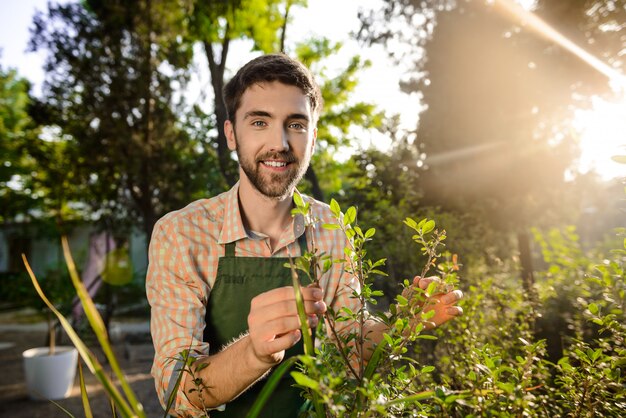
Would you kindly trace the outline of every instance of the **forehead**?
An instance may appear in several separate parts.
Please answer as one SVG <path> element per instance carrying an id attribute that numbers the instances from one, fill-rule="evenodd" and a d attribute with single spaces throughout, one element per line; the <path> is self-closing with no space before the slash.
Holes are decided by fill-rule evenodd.
<path id="1" fill-rule="evenodd" d="M 269 82 L 256 83 L 246 89 L 241 97 L 239 108 L 237 110 L 236 117 L 239 118 L 252 111 L 263 111 L 279 117 L 294 114 L 302 114 L 307 115 L 311 121 L 312 119 L 311 107 L 309 99 L 300 88 L 275 81 Z"/>

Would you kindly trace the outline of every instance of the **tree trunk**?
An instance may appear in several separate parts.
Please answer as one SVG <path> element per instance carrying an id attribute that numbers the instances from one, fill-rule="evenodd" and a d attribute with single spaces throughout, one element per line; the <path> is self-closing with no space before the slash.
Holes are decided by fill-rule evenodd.
<path id="1" fill-rule="evenodd" d="M 521 276 L 523 287 L 525 291 L 527 299 L 534 300 L 533 293 L 534 295 L 534 281 L 531 250 L 530 247 L 530 241 L 528 233 L 524 230 L 518 232 L 517 236 L 518 244 L 518 249 L 520 254 Z"/>
<path id="2" fill-rule="evenodd" d="M 225 38 L 222 43 L 220 62 L 217 62 L 213 49 L 213 45 L 208 41 L 203 42 L 204 49 L 207 57 L 211 77 L 211 81 L 214 93 L 214 104 L 218 134 L 217 141 L 217 147 L 219 167 L 222 174 L 229 185 L 232 186 L 236 181 L 236 170 L 228 148 L 224 128 L 224 124 L 227 119 L 227 112 L 222 93 L 224 85 L 224 73 L 230 40 L 228 34 L 228 27 L 227 25 Z"/>
<path id="3" fill-rule="evenodd" d="M 292 1 L 287 1 L 285 11 L 283 18 L 284 19 L 282 28 L 281 29 L 281 35 L 280 39 L 279 52 L 284 52 L 285 48 L 286 33 L 289 15 L 290 9 L 292 5 Z"/>

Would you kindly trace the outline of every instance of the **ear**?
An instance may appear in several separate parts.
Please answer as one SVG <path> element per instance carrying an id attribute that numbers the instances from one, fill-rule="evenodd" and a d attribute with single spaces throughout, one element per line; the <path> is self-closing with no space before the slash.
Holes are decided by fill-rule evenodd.
<path id="1" fill-rule="evenodd" d="M 225 134 L 227 141 L 228 148 L 232 151 L 236 150 L 236 143 L 234 126 L 230 120 L 226 120 L 224 123 L 224 128 Z"/>

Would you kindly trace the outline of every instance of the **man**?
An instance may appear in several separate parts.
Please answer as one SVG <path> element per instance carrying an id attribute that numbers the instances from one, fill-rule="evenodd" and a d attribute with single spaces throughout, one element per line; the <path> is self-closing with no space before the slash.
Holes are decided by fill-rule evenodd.
<path id="1" fill-rule="evenodd" d="M 185 372 L 176 398 L 175 409 L 180 416 L 192 416 L 202 409 L 220 408 L 224 411 L 211 411 L 211 416 L 243 417 L 262 387 L 258 381 L 286 357 L 302 352 L 300 327 L 289 269 L 283 267 L 287 257 L 300 255 L 307 247 L 307 238 L 314 241 L 318 249 L 336 259 L 342 258 L 346 239 L 340 232 L 314 228 L 306 230 L 302 216 L 291 217 L 292 200 L 295 188 L 308 167 L 317 136 L 316 126 L 322 102 L 320 91 L 311 74 L 303 65 L 282 54 L 260 56 L 243 66 L 225 87 L 224 94 L 229 119 L 224 125 L 229 148 L 238 154 L 240 180 L 231 190 L 211 199 L 200 200 L 162 218 L 155 227 L 150 245 L 147 293 L 152 309 L 151 329 L 156 352 L 152 371 L 161 403 L 165 404 L 175 383 L 180 365 L 170 359 L 189 347 L 199 356 L 195 364 L 207 364 L 191 376 Z M 316 326 L 318 314 L 324 313 L 329 305 L 337 309 L 343 305 L 358 310 L 358 300 L 350 296 L 358 283 L 337 263 L 320 281 L 320 288 L 302 288 L 310 326 Z M 285 378 L 264 409 L 263 416 L 295 417 L 304 400 Z M 433 307 L 437 313 L 431 320 L 439 325 L 462 312 L 455 304 L 462 295 L 457 291 L 442 296 Z M 312 215 L 323 223 L 334 223 L 328 206 L 303 196 L 311 205 Z M 380 323 L 368 323 L 368 336 L 379 341 L 384 330 Z M 204 389 L 198 392 L 194 378 L 201 378 Z M 416 284 L 424 288 L 429 281 L 416 279 Z"/>

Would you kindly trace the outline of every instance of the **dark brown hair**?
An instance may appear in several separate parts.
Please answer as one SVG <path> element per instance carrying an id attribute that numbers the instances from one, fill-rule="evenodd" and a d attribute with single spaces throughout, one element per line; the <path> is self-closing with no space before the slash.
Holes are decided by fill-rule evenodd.
<path id="1" fill-rule="evenodd" d="M 234 124 L 236 111 L 240 105 L 242 95 L 251 86 L 258 83 L 277 81 L 287 85 L 298 87 L 309 99 L 311 110 L 316 122 L 322 107 L 322 99 L 320 89 L 309 70 L 301 63 L 281 53 L 282 54 L 273 54 L 263 55 L 252 60 L 245 64 L 225 86 L 223 90 L 223 95 L 229 120 Z"/>

